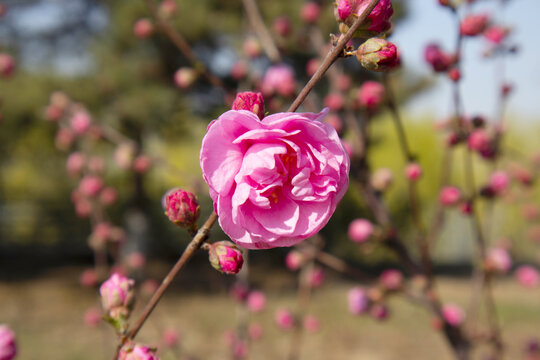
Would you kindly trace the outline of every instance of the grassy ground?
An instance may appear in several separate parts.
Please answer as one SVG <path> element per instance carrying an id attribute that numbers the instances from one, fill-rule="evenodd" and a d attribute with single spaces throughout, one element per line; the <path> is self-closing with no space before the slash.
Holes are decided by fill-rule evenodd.
<path id="1" fill-rule="evenodd" d="M 87 328 L 83 322 L 83 313 L 89 307 L 98 306 L 97 289 L 82 289 L 76 281 L 81 269 L 71 268 L 52 271 L 30 281 L 0 283 L 0 323 L 7 323 L 17 332 L 21 360 L 45 359 L 68 360 L 112 359 L 114 345 L 112 332 L 106 324 L 102 324 L 96 329 Z M 325 285 L 315 293 L 308 312 L 318 317 L 322 326 L 317 333 L 304 335 L 301 359 L 367 359 L 371 360 L 412 359 L 419 360 L 454 359 L 441 335 L 431 328 L 432 319 L 424 309 L 397 298 L 390 302 L 392 315 L 386 323 L 378 323 L 369 318 L 350 316 L 347 311 L 346 292 L 354 284 L 334 281 Z M 234 327 L 237 310 L 225 291 L 183 293 L 177 290 L 168 293 L 138 338 L 142 342 L 158 344 L 160 329 L 171 325 L 180 331 L 182 348 L 199 359 L 229 359 L 227 348 L 223 340 L 223 331 Z M 540 329 L 540 290 L 524 290 L 509 280 L 502 280 L 495 289 L 507 350 L 507 359 L 522 359 L 524 343 Z M 280 280 L 274 279 L 267 292 L 269 305 L 263 313 L 252 315 L 252 320 L 264 325 L 264 337 L 253 344 L 250 359 L 286 359 L 290 341 L 287 334 L 277 329 L 273 322 L 274 310 L 282 306 L 294 309 L 295 293 L 291 291 L 290 282 L 280 287 Z M 467 306 L 470 284 L 464 280 L 445 278 L 438 283 L 444 300 Z M 170 351 L 161 354 L 163 360 L 178 358 Z M 481 354 L 477 353 L 475 358 L 482 359 Z M 135 312 L 141 311 L 140 303 Z"/>

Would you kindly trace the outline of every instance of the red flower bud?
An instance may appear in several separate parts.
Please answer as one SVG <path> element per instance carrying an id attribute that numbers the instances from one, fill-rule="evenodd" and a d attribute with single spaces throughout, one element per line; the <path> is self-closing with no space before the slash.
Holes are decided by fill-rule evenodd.
<path id="1" fill-rule="evenodd" d="M 209 254 L 209 259 L 212 266 L 217 270 L 223 273 L 228 274 L 237 274 L 241 270 L 243 263 L 243 258 L 242 253 L 237 246 L 233 243 L 229 241 L 220 241 L 210 245 Z"/>
<path id="2" fill-rule="evenodd" d="M 246 110 L 250 111 L 254 113 L 262 120 L 265 116 L 264 111 L 264 100 L 262 94 L 258 92 L 242 92 L 237 94 L 235 99 L 232 105 L 232 110 Z"/>
<path id="3" fill-rule="evenodd" d="M 362 44 L 357 50 L 356 55 L 363 67 L 369 70 L 379 72 L 386 72 L 400 65 L 400 59 L 398 51 L 394 44 L 383 39 L 377 38 L 371 38 Z"/>
<path id="4" fill-rule="evenodd" d="M 164 200 L 165 213 L 173 223 L 181 227 L 189 227 L 193 228 L 200 212 L 200 206 L 194 194 L 180 189 L 173 189 L 166 194 Z"/>

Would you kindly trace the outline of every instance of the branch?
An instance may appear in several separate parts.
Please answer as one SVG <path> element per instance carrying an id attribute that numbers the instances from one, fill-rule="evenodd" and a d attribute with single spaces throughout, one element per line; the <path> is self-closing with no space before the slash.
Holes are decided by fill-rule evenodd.
<path id="1" fill-rule="evenodd" d="M 243 4 L 249 21 L 251 26 L 255 32 L 260 41 L 265 52 L 272 62 L 276 63 L 281 61 L 281 57 L 278 49 L 270 33 L 265 25 L 260 13 L 257 7 L 255 0 L 243 0 Z"/>

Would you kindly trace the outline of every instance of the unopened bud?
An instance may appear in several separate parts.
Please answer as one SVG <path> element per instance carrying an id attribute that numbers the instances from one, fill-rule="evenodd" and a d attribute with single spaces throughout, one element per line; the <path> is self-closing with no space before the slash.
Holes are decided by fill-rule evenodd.
<path id="1" fill-rule="evenodd" d="M 371 236 L 373 234 L 374 228 L 371 222 L 365 219 L 356 219 L 351 222 L 348 228 L 348 235 L 351 240 L 358 243 L 362 243 L 367 241 Z"/>
<path id="2" fill-rule="evenodd" d="M 377 38 L 371 38 L 362 44 L 357 50 L 356 55 L 362 66 L 368 70 L 379 72 L 385 72 L 394 69 L 400 65 L 400 59 L 398 51 L 395 45 L 392 43 L 383 39 Z"/>
<path id="3" fill-rule="evenodd" d="M 461 193 L 459 189 L 455 187 L 451 186 L 445 186 L 441 191 L 439 197 L 441 204 L 447 206 L 451 206 L 455 205 L 460 201 L 461 197 Z"/>
<path id="4" fill-rule="evenodd" d="M 144 345 L 136 344 L 129 344 L 127 345 L 123 346 L 119 354 L 119 360 L 159 360 L 159 358 L 156 354 L 156 349 Z"/>
<path id="5" fill-rule="evenodd" d="M 184 89 L 188 88 L 196 81 L 197 77 L 197 73 L 195 69 L 187 67 L 182 67 L 175 72 L 174 77 L 174 81 L 177 87 Z"/>
<path id="6" fill-rule="evenodd" d="M 250 111 L 254 113 L 262 120 L 264 117 L 264 100 L 262 94 L 259 92 L 242 92 L 237 94 L 235 99 L 232 105 L 232 110 L 246 110 Z"/>
<path id="7" fill-rule="evenodd" d="M 405 174 L 408 180 L 413 182 L 418 180 L 422 175 L 422 170 L 421 166 L 417 163 L 411 163 L 409 164 L 408 164 L 405 170 Z"/>
<path id="8" fill-rule="evenodd" d="M 187 228 L 194 228 L 200 212 L 200 207 L 195 195 L 190 192 L 185 191 L 181 189 L 173 189 L 165 195 L 164 203 L 165 213 L 171 222 L 180 227 Z"/>
<path id="9" fill-rule="evenodd" d="M 460 26 L 460 31 L 462 35 L 469 36 L 474 36 L 478 35 L 483 32 L 486 28 L 488 24 L 489 19 L 487 15 L 483 14 L 477 15 L 473 14 L 467 16 L 461 21 Z"/>
<path id="10" fill-rule="evenodd" d="M 150 19 L 144 18 L 142 18 L 137 21 L 134 25 L 133 31 L 134 31 L 135 36 L 142 39 L 151 36 L 154 30 L 154 26 Z"/>
<path id="11" fill-rule="evenodd" d="M 361 106 L 366 108 L 371 111 L 375 111 L 377 109 L 384 99 L 385 94 L 383 85 L 375 81 L 367 81 L 363 83 L 358 92 L 358 101 Z"/>
<path id="12" fill-rule="evenodd" d="M 135 281 L 124 276 L 118 273 L 115 273 L 100 286 L 100 291 L 102 306 L 105 311 L 106 312 L 110 322 L 120 331 L 125 327 L 125 322 L 129 316 L 135 301 Z"/>
<path id="13" fill-rule="evenodd" d="M 220 241 L 210 245 L 209 254 L 209 259 L 212 266 L 217 270 L 223 273 L 228 274 L 237 274 L 241 270 L 243 263 L 243 258 L 242 253 L 237 246 L 233 243 L 229 241 Z"/>

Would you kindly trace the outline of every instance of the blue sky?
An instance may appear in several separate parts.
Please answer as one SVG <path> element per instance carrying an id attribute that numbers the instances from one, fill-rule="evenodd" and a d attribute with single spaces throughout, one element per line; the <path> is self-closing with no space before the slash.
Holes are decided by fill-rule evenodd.
<path id="1" fill-rule="evenodd" d="M 540 11 L 540 0 L 510 0 L 501 13 L 500 0 L 478 1 L 472 8 L 472 12 L 488 12 L 500 22 L 513 28 L 512 40 L 519 45 L 520 53 L 507 57 L 505 69 L 506 79 L 515 86 L 515 91 L 510 99 L 507 113 L 524 121 L 540 120 L 540 50 L 538 18 Z M 423 74 L 431 73 L 423 58 L 423 51 L 426 44 L 431 41 L 437 41 L 444 49 L 453 51 L 455 47 L 456 26 L 450 11 L 440 6 L 437 0 L 409 0 L 409 17 L 396 27 L 392 40 L 400 47 L 406 71 L 413 71 Z M 482 54 L 487 44 L 481 37 L 465 39 L 461 88 L 464 100 L 465 112 L 470 115 L 482 114 L 489 117 L 494 115 L 495 103 L 499 89 L 497 83 L 497 59 L 483 59 Z M 442 117 L 451 112 L 450 83 L 444 75 L 438 75 L 436 87 L 416 98 L 408 104 L 407 109 L 416 115 L 431 114 Z"/>

